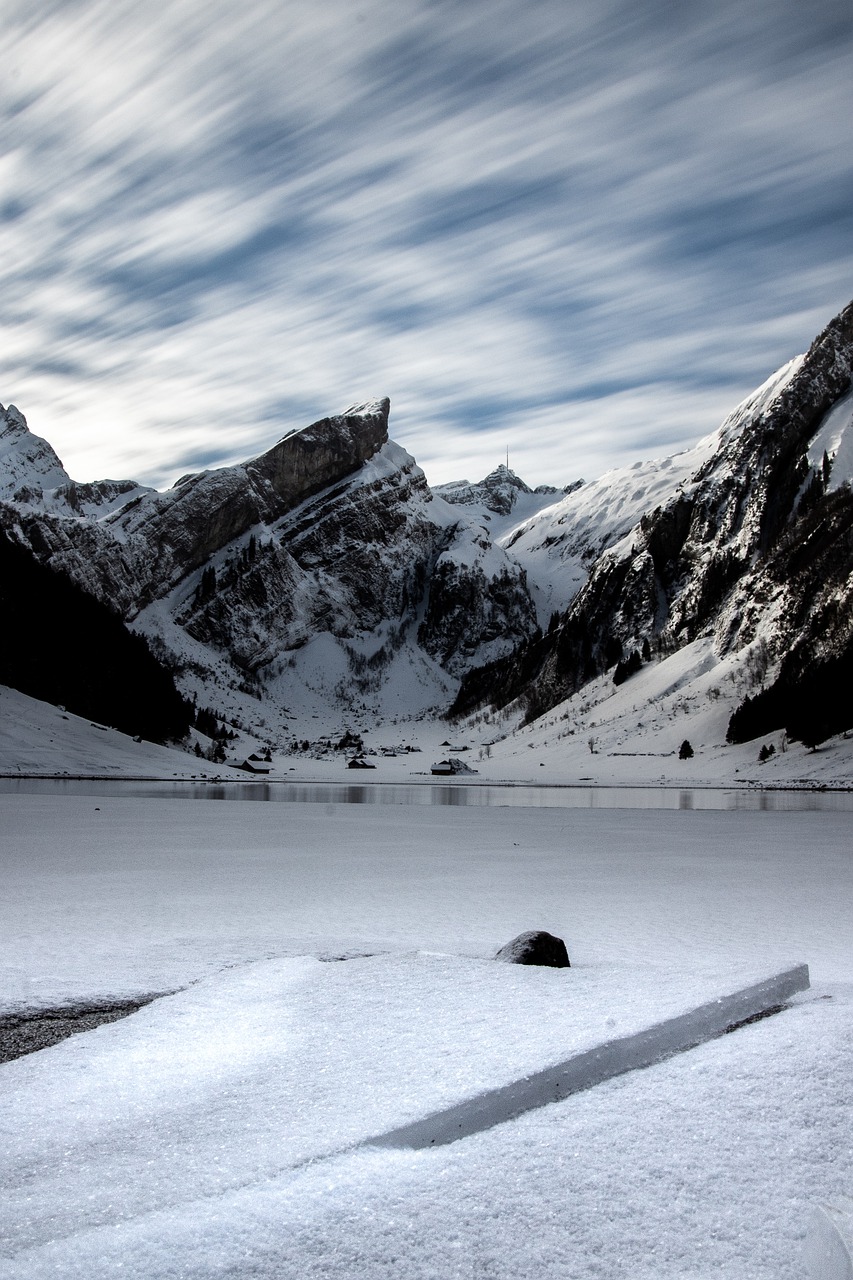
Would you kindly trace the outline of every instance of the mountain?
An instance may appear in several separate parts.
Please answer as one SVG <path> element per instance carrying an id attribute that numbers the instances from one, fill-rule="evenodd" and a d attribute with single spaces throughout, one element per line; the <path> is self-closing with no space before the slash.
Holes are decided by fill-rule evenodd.
<path id="1" fill-rule="evenodd" d="M 414 459 L 388 438 L 389 401 L 371 401 L 288 433 L 266 452 L 237 466 L 187 475 L 162 494 L 129 481 L 73 482 L 48 443 L 31 433 L 19 409 L 0 410 L 0 529 L 36 560 L 106 604 L 142 636 L 214 727 L 219 719 L 278 743 L 313 716 L 358 726 L 400 716 L 451 713 L 500 736 L 567 703 L 561 714 L 587 725 L 592 696 L 567 702 L 592 686 L 597 706 L 625 682 L 662 691 L 701 677 L 703 696 L 718 700 L 713 733 L 724 710 L 732 740 L 786 725 L 810 737 L 848 727 L 847 701 L 832 690 L 847 684 L 853 637 L 853 392 L 853 303 L 816 340 L 807 354 L 789 363 L 735 409 L 718 430 L 681 455 L 613 470 L 592 483 L 533 490 L 504 465 L 477 483 L 462 481 L 430 489 Z M 637 673 L 654 665 L 661 675 L 644 683 Z M 722 692 L 711 676 L 718 668 L 729 682 Z"/>
<path id="2" fill-rule="evenodd" d="M 453 505 L 459 505 L 476 509 L 479 517 L 491 521 L 493 515 L 502 516 L 514 515 L 515 519 L 530 515 L 553 503 L 560 490 L 553 486 L 542 485 L 533 490 L 506 465 L 501 464 L 480 482 L 472 483 L 466 480 L 451 482 L 435 486 L 433 492 Z M 581 486 L 584 482 L 580 480 L 561 491 L 567 493 Z"/>
<path id="3" fill-rule="evenodd" d="M 542 714 L 612 667 L 618 682 L 656 655 L 659 660 L 704 636 L 718 657 L 735 654 L 760 674 L 760 684 L 788 691 L 789 702 L 805 679 L 828 663 L 820 697 L 830 701 L 832 682 L 846 667 L 853 645 L 853 498 L 850 485 L 853 456 L 853 303 L 817 337 L 808 353 L 785 366 L 734 411 L 716 434 L 698 447 L 695 469 L 597 558 L 587 579 L 544 636 L 525 643 L 510 656 L 466 675 L 453 709 L 459 715 L 485 703 L 500 707 L 523 701 L 528 720 Z M 756 733 L 783 726 L 788 714 L 783 696 L 770 714 L 753 722 Z M 827 721 L 838 729 L 848 713 Z"/>
<path id="4" fill-rule="evenodd" d="M 150 642 L 188 691 L 226 715 L 258 718 L 257 694 L 282 707 L 314 697 L 352 707 L 394 685 L 397 704 L 446 705 L 462 673 L 472 665 L 508 652 L 537 626 L 523 567 L 494 543 L 477 519 L 431 493 L 413 458 L 388 439 L 389 402 L 366 403 L 287 434 L 269 451 L 240 465 L 183 477 L 165 494 L 125 481 L 79 485 L 71 481 L 49 444 L 32 435 L 21 412 L 12 406 L 0 416 L 1 527 L 39 560 L 114 609 Z"/>
<path id="5" fill-rule="evenodd" d="M 549 625 L 554 611 L 562 611 L 582 587 L 599 557 L 632 529 L 641 516 L 669 498 L 687 481 L 694 470 L 713 453 L 718 437 L 717 432 L 689 451 L 661 460 L 638 462 L 606 473 L 596 481 L 571 485 L 541 508 L 496 530 L 497 540 L 506 551 L 523 564 L 537 607 L 541 626 Z"/>

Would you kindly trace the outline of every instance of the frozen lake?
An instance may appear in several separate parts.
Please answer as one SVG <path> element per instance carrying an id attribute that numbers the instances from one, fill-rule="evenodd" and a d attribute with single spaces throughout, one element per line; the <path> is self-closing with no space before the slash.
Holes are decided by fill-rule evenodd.
<path id="1" fill-rule="evenodd" d="M 853 812 L 853 790 L 791 789 L 649 786 L 541 786 L 521 784 L 498 785 L 468 781 L 405 783 L 316 783 L 281 780 L 219 783 L 46 778 L 0 778 L 0 795 L 48 794 L 70 796 L 105 796 L 145 799 L 180 799 L 253 802 L 366 805 L 601 809 L 640 809 L 797 812 Z"/>
<path id="2" fill-rule="evenodd" d="M 44 1008 L 71 1001 L 174 992 L 134 1015 L 0 1068 L 4 1092 L 0 1277 L 18 1280 L 133 1278 L 379 1280 L 601 1280 L 804 1280 L 803 1246 L 814 1206 L 850 1194 L 853 1181 L 853 857 L 848 794 L 417 785 L 404 787 L 257 783 L 216 786 L 6 781 L 1 798 L 0 988 L 6 1010 Z M 537 1070 L 578 1048 L 630 1032 L 800 962 L 809 964 L 813 984 L 784 1013 L 438 1150 L 394 1150 L 346 1145 Z M 496 948 L 526 928 L 544 928 L 566 938 L 572 969 L 535 970 L 493 963 Z M 787 801 L 847 807 L 784 809 Z"/>

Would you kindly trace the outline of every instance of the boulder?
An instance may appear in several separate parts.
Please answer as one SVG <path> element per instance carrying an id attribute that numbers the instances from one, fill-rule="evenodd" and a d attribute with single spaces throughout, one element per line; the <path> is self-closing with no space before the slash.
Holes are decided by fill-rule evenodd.
<path id="1" fill-rule="evenodd" d="M 551 967 L 571 967 L 564 940 L 544 931 L 528 931 L 519 935 L 500 949 L 494 957 L 498 960 L 510 963 Z"/>

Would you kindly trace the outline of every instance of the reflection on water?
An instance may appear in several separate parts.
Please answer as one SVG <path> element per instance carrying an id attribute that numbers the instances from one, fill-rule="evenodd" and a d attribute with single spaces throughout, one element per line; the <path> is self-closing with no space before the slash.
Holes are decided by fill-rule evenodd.
<path id="1" fill-rule="evenodd" d="M 853 811 L 853 792 L 802 791 L 720 788 L 614 787 L 465 784 L 441 783 L 382 783 L 368 784 L 273 782 L 140 782 L 112 780 L 0 778 L 0 794 L 50 794 L 172 799 L 359 805 L 369 804 L 419 806 L 583 808 L 610 809 L 624 808 L 697 810 L 784 811 Z"/>

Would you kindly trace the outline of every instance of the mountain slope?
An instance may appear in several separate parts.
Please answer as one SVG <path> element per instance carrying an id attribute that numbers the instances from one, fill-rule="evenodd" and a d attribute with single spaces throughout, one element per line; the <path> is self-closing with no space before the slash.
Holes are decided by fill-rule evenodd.
<path id="1" fill-rule="evenodd" d="M 634 667 L 647 655 L 672 653 L 705 633 L 712 637 L 717 654 L 758 652 L 763 675 L 772 678 L 782 662 L 801 675 L 814 660 L 847 654 L 853 634 L 853 498 L 844 468 L 848 455 L 851 371 L 853 367 L 853 303 L 824 330 L 804 357 L 790 363 L 736 409 L 722 426 L 707 457 L 669 499 L 645 514 L 631 530 L 597 560 L 587 581 L 547 635 L 520 647 L 512 656 L 466 676 L 453 710 L 460 714 L 486 701 L 501 707 L 522 697 L 530 719 L 556 705 L 599 674 L 635 653 Z"/>
<path id="2" fill-rule="evenodd" d="M 90 597 L 67 578 L 39 564 L 28 550 L 15 544 L 0 529 L 0 682 L 38 699 L 67 707 L 71 712 L 153 741 L 184 738 L 192 718 L 192 707 L 177 692 L 171 674 L 154 659 L 141 636 L 133 635 L 107 607 Z"/>

